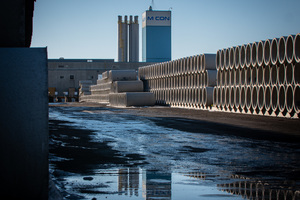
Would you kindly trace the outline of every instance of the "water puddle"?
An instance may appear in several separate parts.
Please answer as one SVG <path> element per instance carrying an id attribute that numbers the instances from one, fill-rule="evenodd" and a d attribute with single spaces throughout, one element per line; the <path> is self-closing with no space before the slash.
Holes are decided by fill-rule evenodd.
<path id="1" fill-rule="evenodd" d="M 228 135 L 214 134 L 215 129 L 210 129 L 210 133 L 201 132 L 204 130 L 196 126 L 197 120 L 186 120 L 180 128 L 174 128 L 169 124 L 176 123 L 179 127 L 182 120 L 166 118 L 154 118 L 130 115 L 117 109 L 105 108 L 53 107 L 49 109 L 50 149 L 50 170 L 54 180 L 66 199 L 179 199 L 209 199 L 213 200 L 226 199 L 287 199 L 296 200 L 300 199 L 300 165 L 299 160 L 300 154 L 299 147 L 294 144 L 266 141 L 260 141 Z M 192 131 L 185 131 L 185 126 L 189 126 L 189 130 L 192 125 L 196 128 Z"/>

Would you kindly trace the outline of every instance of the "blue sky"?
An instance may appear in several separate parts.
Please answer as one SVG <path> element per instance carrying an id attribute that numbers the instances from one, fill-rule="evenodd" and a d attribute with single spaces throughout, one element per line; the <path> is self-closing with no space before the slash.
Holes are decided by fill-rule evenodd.
<path id="1" fill-rule="evenodd" d="M 295 34 L 300 32 L 300 0 L 188 0 L 154 0 L 154 10 L 172 10 L 172 60 L 179 58 L 204 53 L 215 53 L 220 49 L 267 39 Z M 141 36 L 141 15 L 152 4 L 152 0 L 37 0 L 35 4 L 32 45 L 32 47 L 48 47 L 48 58 L 85 58 L 104 59 L 108 58 L 117 61 L 118 55 L 118 15 L 138 15 L 140 26 L 140 60 L 142 55 L 141 51 L 142 47 Z"/>

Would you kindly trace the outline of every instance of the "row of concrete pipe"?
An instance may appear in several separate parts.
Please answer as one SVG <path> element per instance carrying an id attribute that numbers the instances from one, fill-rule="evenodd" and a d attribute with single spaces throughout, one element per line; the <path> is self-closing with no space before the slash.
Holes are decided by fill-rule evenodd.
<path id="1" fill-rule="evenodd" d="M 145 91 L 152 92 L 156 95 L 156 104 L 165 104 L 175 107 L 202 109 L 214 108 L 221 111 L 237 112 L 242 113 L 266 115 L 299 118 L 300 114 L 300 34 L 256 42 L 220 50 L 215 54 L 202 54 L 139 68 L 139 78 L 144 81 Z"/>

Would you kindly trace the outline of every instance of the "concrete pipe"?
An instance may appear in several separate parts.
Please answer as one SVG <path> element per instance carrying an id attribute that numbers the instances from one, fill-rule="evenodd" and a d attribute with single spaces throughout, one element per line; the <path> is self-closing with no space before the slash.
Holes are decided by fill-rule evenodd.
<path id="1" fill-rule="evenodd" d="M 252 42 L 251 53 L 251 63 L 253 67 L 256 67 L 257 65 L 257 44 L 255 41 L 253 44 Z"/>
<path id="2" fill-rule="evenodd" d="M 251 83 L 252 85 L 256 85 L 257 83 L 257 68 L 256 67 L 252 67 L 251 70 Z"/>
<path id="3" fill-rule="evenodd" d="M 246 108 L 248 109 L 243 109 L 248 112 L 249 112 L 252 106 L 252 88 L 249 86 L 247 86 L 246 89 L 246 95 L 245 99 L 246 103 Z"/>
<path id="4" fill-rule="evenodd" d="M 292 85 L 289 84 L 289 86 L 288 84 L 286 88 L 285 99 L 287 112 L 291 114 L 292 116 L 294 113 L 294 90 L 292 86 Z"/>
<path id="5" fill-rule="evenodd" d="M 229 84 L 230 86 L 234 86 L 235 84 L 235 77 L 236 69 L 230 69 L 229 71 L 230 77 L 229 81 L 230 79 Z"/>
<path id="6" fill-rule="evenodd" d="M 264 103 L 266 111 L 267 112 L 270 114 L 272 111 L 271 102 L 272 104 L 271 99 L 271 88 L 268 84 L 266 87 L 265 85 L 264 92 Z"/>
<path id="7" fill-rule="evenodd" d="M 285 81 L 285 65 L 281 64 L 279 66 L 278 64 L 277 71 L 277 76 L 278 84 L 283 84 L 287 83 Z"/>
<path id="8" fill-rule="evenodd" d="M 258 87 L 254 85 L 252 88 L 251 93 L 251 104 L 252 108 L 254 111 L 254 112 L 258 113 L 258 108 L 257 110 L 258 106 Z"/>
<path id="9" fill-rule="evenodd" d="M 252 44 L 250 43 L 248 43 L 245 50 L 246 63 L 246 67 L 249 68 L 252 64 L 252 57 L 251 52 L 252 54 L 252 50 L 251 47 L 252 49 Z"/>
<path id="10" fill-rule="evenodd" d="M 235 57 L 234 55 L 235 61 L 235 67 L 236 69 L 240 68 L 240 46 L 237 46 L 235 49 Z"/>
<path id="11" fill-rule="evenodd" d="M 240 78 L 241 70 L 243 69 L 235 69 L 235 80 L 234 84 L 235 86 L 239 86 L 240 84 Z"/>
<path id="12" fill-rule="evenodd" d="M 246 73 L 245 81 L 246 85 L 251 85 L 252 77 L 251 68 L 247 68 L 245 69 Z"/>
<path id="13" fill-rule="evenodd" d="M 220 55 L 220 69 L 223 70 L 225 69 L 225 57 L 226 49 L 222 49 Z"/>
<path id="14" fill-rule="evenodd" d="M 225 106 L 226 100 L 226 87 L 223 86 L 221 89 L 221 105 L 224 109 Z"/>
<path id="15" fill-rule="evenodd" d="M 230 69 L 236 68 L 235 67 L 235 56 L 234 58 L 235 54 L 235 48 L 237 47 L 231 47 L 229 53 L 229 63 Z"/>
<path id="16" fill-rule="evenodd" d="M 203 54 L 202 57 L 202 71 L 209 70 L 216 70 L 216 54 Z"/>
<path id="17" fill-rule="evenodd" d="M 263 71 L 263 67 L 258 67 L 257 70 L 257 85 L 263 85 L 263 78 L 264 76 Z"/>
<path id="18" fill-rule="evenodd" d="M 221 68 L 221 50 L 218 50 L 216 56 L 216 66 L 217 70 L 220 70 Z"/>
<path id="19" fill-rule="evenodd" d="M 246 101 L 246 89 L 248 89 L 244 86 L 241 86 L 240 91 L 240 102 L 239 100 L 240 104 L 240 110 L 243 111 L 245 107 Z"/>
<path id="20" fill-rule="evenodd" d="M 265 109 L 264 111 L 265 105 L 265 87 L 263 86 L 259 86 L 258 89 L 257 94 L 258 108 L 260 112 L 265 113 Z"/>
<path id="21" fill-rule="evenodd" d="M 286 84 L 294 84 L 294 66 L 291 64 L 289 63 L 285 65 L 285 78 Z"/>
<path id="22" fill-rule="evenodd" d="M 231 85 L 230 90 L 229 105 L 231 109 L 231 110 L 235 110 L 235 88 L 236 87 L 232 86 Z"/>
<path id="23" fill-rule="evenodd" d="M 286 47 L 285 45 L 286 57 L 287 63 L 293 63 L 295 59 L 294 58 L 294 41 L 295 35 L 289 35 L 286 40 Z"/>
<path id="24" fill-rule="evenodd" d="M 205 107 L 209 107 L 213 105 L 213 93 L 214 87 L 207 87 L 203 88 L 203 106 Z"/>
<path id="25" fill-rule="evenodd" d="M 187 57 L 186 60 L 186 71 L 184 72 L 189 73 L 191 72 L 191 57 Z"/>
<path id="26" fill-rule="evenodd" d="M 227 85 L 226 82 L 226 72 L 227 71 L 223 70 L 221 72 L 221 86 L 226 86 Z"/>
<path id="27" fill-rule="evenodd" d="M 263 51 L 264 53 L 264 41 L 259 41 L 258 45 L 257 46 L 257 64 L 259 67 L 263 65 L 264 59 L 263 55 L 264 57 Z"/>
<path id="28" fill-rule="evenodd" d="M 278 64 L 278 40 L 280 39 L 276 38 L 272 38 L 274 39 L 272 40 L 270 49 L 271 61 L 272 65 L 274 65 Z"/>
<path id="29" fill-rule="evenodd" d="M 294 83 L 296 84 L 300 84 L 300 63 L 295 63 L 293 66 L 293 71 Z"/>
<path id="30" fill-rule="evenodd" d="M 178 66 L 179 60 L 178 59 L 174 61 L 173 68 L 173 73 L 175 77 L 178 73 Z"/>
<path id="31" fill-rule="evenodd" d="M 239 64 L 240 62 L 240 67 L 243 68 L 246 66 L 246 45 L 243 44 L 240 48 L 240 59 Z"/>
<path id="32" fill-rule="evenodd" d="M 241 93 L 240 88 L 238 85 L 236 88 L 235 86 L 234 95 L 234 104 L 236 109 L 238 110 L 240 107 L 240 91 Z"/>
<path id="33" fill-rule="evenodd" d="M 278 107 L 280 112 L 284 115 L 283 111 L 284 113 L 286 106 L 286 97 L 285 99 L 286 90 L 284 85 L 280 85 L 278 91 Z"/>
<path id="34" fill-rule="evenodd" d="M 230 53 L 230 49 L 228 47 L 225 51 L 225 68 L 227 71 L 230 67 L 230 61 L 229 57 Z"/>
<path id="35" fill-rule="evenodd" d="M 244 68 L 243 67 L 240 71 L 240 84 L 242 85 L 246 85 L 246 69 Z"/>
<path id="36" fill-rule="evenodd" d="M 295 36 L 294 41 L 294 58 L 297 63 L 300 63 L 300 33 L 299 33 Z"/>
<path id="37" fill-rule="evenodd" d="M 201 56 L 200 55 L 196 55 L 195 58 L 195 72 L 198 73 L 200 72 L 200 68 Z"/>
<path id="38" fill-rule="evenodd" d="M 217 84 L 217 70 L 206 70 L 205 72 L 206 82 L 206 86 L 211 87 L 216 86 Z"/>
<path id="39" fill-rule="evenodd" d="M 204 106 L 203 105 L 203 88 L 199 88 L 198 95 L 199 95 L 198 99 L 199 97 L 200 107 Z"/>
<path id="40" fill-rule="evenodd" d="M 270 69 L 270 65 L 266 66 L 263 68 L 263 73 L 264 77 L 263 80 L 263 84 L 266 85 L 270 84 L 271 80 L 270 81 L 271 77 L 270 79 L 270 72 L 271 74 Z M 275 67 L 274 65 L 273 67 Z"/>
<path id="41" fill-rule="evenodd" d="M 285 50 L 286 44 L 286 39 L 287 37 L 282 36 L 278 41 L 278 61 L 280 64 L 284 64 L 286 61 L 286 48 Z"/>
<path id="42" fill-rule="evenodd" d="M 231 110 L 230 103 L 230 87 L 228 86 L 226 87 L 225 88 L 225 106 L 226 108 Z"/>
<path id="43" fill-rule="evenodd" d="M 294 93 L 293 95 L 294 99 L 293 102 L 295 111 L 297 114 L 299 118 L 300 110 L 300 85 L 296 84 L 298 85 L 295 85 L 293 93 Z"/>
<path id="44" fill-rule="evenodd" d="M 213 104 L 214 106 L 218 106 L 218 95 L 217 97 L 218 93 L 218 87 L 214 87 L 213 92 Z"/>
<path id="45" fill-rule="evenodd" d="M 221 75 L 221 70 L 217 70 L 217 86 L 221 86 L 222 82 L 221 84 L 221 79 L 222 75 L 221 77 L 222 73 Z"/>
<path id="46" fill-rule="evenodd" d="M 221 97 L 222 93 L 222 87 L 217 87 L 217 103 L 216 105 L 219 109 L 222 105 L 222 101 Z"/>
<path id="47" fill-rule="evenodd" d="M 263 56 L 264 60 L 264 65 L 268 65 L 271 64 L 271 60 L 270 51 L 271 53 L 270 49 L 271 43 L 269 39 L 267 39 L 264 44 Z"/>
<path id="48" fill-rule="evenodd" d="M 192 61 L 193 65 L 193 72 L 196 73 L 198 72 L 198 55 L 194 55 L 193 58 L 193 63 Z"/>
<path id="49" fill-rule="evenodd" d="M 278 80 L 277 77 L 277 70 L 278 66 L 276 64 L 274 67 L 273 65 L 270 69 L 270 84 L 272 85 L 276 85 Z"/>

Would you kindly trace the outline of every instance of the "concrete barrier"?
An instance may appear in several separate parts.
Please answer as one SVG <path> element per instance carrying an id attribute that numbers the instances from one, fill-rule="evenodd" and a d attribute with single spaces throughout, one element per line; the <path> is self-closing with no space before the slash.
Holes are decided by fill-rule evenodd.
<path id="1" fill-rule="evenodd" d="M 141 81 L 114 81 L 111 88 L 111 92 L 115 93 L 130 92 L 143 92 L 143 82 Z"/>

